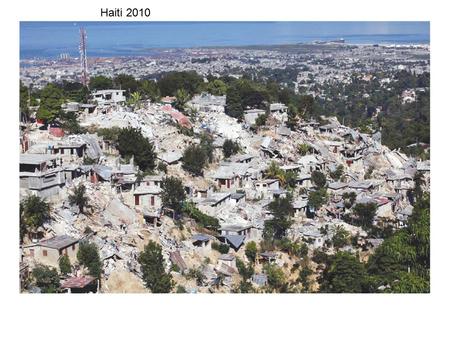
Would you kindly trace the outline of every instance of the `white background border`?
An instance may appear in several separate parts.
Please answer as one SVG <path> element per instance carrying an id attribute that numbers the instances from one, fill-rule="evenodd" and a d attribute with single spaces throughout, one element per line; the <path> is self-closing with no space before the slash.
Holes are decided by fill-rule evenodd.
<path id="1" fill-rule="evenodd" d="M 448 214 L 450 124 L 449 117 L 449 37 L 448 10 L 437 2 L 380 0 L 374 1 L 286 1 L 282 0 L 274 1 L 184 1 L 180 0 L 152 1 L 56 1 L 39 1 L 2 2 L 1 107 L 1 165 L 2 191 L 0 195 L 2 216 L 1 221 L 1 302 L 0 331 L 3 337 L 30 335 L 34 337 L 91 337 L 95 335 L 102 337 L 173 336 L 282 337 L 321 336 L 374 337 L 386 336 L 415 337 L 448 336 L 448 313 L 449 265 L 447 248 L 450 224 Z M 18 140 L 19 46 L 19 21 L 104 21 L 100 17 L 100 7 L 151 7 L 153 21 L 329 21 L 431 21 L 431 43 L 432 191 L 432 280 L 432 291 L 430 295 L 325 295 L 321 294 L 249 295 L 20 295 L 18 288 L 18 164 L 19 144 Z"/>

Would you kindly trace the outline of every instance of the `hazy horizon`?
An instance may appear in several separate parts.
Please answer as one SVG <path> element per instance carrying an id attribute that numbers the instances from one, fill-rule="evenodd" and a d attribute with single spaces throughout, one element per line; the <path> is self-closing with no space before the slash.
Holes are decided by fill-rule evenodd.
<path id="1" fill-rule="evenodd" d="M 130 56 L 148 55 L 149 49 L 170 48 L 223 47 L 255 45 L 267 45 L 305 43 L 321 40 L 326 41 L 343 38 L 350 44 L 429 44 L 429 22 L 240 22 L 119 22 L 20 22 L 20 58 L 52 58 L 66 52 L 72 56 L 78 56 L 79 32 L 79 27 L 83 26 L 87 29 L 88 56 Z"/>

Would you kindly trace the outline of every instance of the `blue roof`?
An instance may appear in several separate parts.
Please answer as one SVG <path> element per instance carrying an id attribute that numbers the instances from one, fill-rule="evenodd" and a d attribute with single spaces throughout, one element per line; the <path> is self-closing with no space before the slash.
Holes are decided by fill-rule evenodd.
<path id="1" fill-rule="evenodd" d="M 196 234 L 192 236 L 192 241 L 195 242 L 199 241 L 204 242 L 206 242 L 210 240 L 210 237 L 208 235 L 202 234 Z"/>
<path id="2" fill-rule="evenodd" d="M 224 237 L 234 249 L 239 249 L 239 248 L 243 243 L 245 239 L 245 236 L 243 235 L 225 235 Z"/>
<path id="3" fill-rule="evenodd" d="M 263 286 L 267 284 L 268 280 L 268 278 L 266 274 L 254 274 L 252 278 L 252 281 L 256 284 L 260 286 Z"/>

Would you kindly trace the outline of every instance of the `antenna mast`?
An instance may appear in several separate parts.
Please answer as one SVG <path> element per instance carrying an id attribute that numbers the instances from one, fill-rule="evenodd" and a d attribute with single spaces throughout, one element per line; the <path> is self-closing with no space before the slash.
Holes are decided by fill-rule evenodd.
<path id="1" fill-rule="evenodd" d="M 83 26 L 80 29 L 80 44 L 79 49 L 80 53 L 80 57 L 82 72 L 81 81 L 84 86 L 88 86 L 89 78 L 88 79 L 87 62 L 87 55 L 86 51 L 87 43 L 86 45 L 87 36 L 86 31 Z"/>

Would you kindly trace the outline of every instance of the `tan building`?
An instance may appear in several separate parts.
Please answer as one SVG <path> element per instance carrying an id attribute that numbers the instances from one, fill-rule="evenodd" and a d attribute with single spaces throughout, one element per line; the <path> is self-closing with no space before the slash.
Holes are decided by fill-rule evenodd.
<path id="1" fill-rule="evenodd" d="M 61 235 L 63 236 L 58 236 L 27 245 L 23 247 L 23 252 L 24 256 L 38 264 L 42 264 L 54 267 L 59 268 L 59 260 L 63 255 L 67 255 L 71 263 L 72 264 L 77 261 L 77 255 L 79 248 L 79 240 L 67 235 Z"/>

